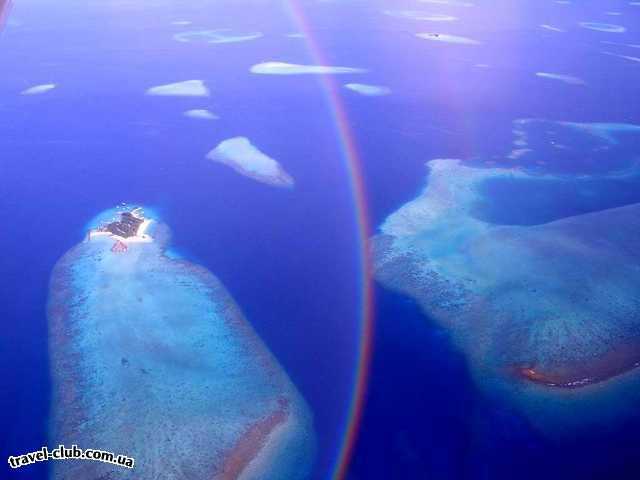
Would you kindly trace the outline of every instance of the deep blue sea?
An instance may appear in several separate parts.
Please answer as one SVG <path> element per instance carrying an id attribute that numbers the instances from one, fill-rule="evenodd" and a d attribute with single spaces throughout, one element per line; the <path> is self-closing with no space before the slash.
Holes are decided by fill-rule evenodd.
<path id="1" fill-rule="evenodd" d="M 516 119 L 640 124 L 640 6 L 629 1 L 471 0 L 443 2 L 375 0 L 75 1 L 15 0 L 0 36 L 0 311 L 3 333 L 0 337 L 0 457 L 34 451 L 46 444 L 50 397 L 46 304 L 51 270 L 59 257 L 84 238 L 88 221 L 98 213 L 124 202 L 152 207 L 172 229 L 172 248 L 183 257 L 206 267 L 219 278 L 311 407 L 320 446 L 313 479 L 328 479 L 342 443 L 358 360 L 362 283 L 359 259 L 362 249 L 354 204 L 353 183 L 325 84 L 319 75 L 258 75 L 248 72 L 253 65 L 268 61 L 345 66 L 368 71 L 332 77 L 352 131 L 368 207 L 368 221 L 374 234 L 387 216 L 418 195 L 427 183 L 426 161 L 437 158 L 463 159 L 471 164 L 499 164 L 512 151 L 513 123 Z M 446 328 L 426 316 L 412 299 L 375 285 L 375 323 L 368 393 L 347 479 L 640 479 L 640 417 L 630 417 L 624 427 L 594 429 L 589 435 L 556 443 L 536 431 L 510 404 L 487 399 L 472 380 L 464 354 L 455 347 Z M 528 225 L 639 202 L 639 176 L 576 185 L 569 165 L 541 166 L 538 172 L 567 174 L 566 185 L 498 182 L 484 186 L 494 203 L 478 206 L 478 216 L 497 224 Z M 296 182 L 293 189 L 273 188 L 204 158 L 222 140 L 243 135 L 283 165 Z M 217 43 L 175 41 L 177 32 L 226 29 L 233 33 L 262 32 L 262 37 L 250 41 Z M 211 89 L 209 97 L 144 95 L 150 87 L 199 78 Z M 598 164 L 640 159 L 640 133 L 608 151 L 597 153 Z M 47 479 L 46 463 L 11 471 L 5 462 L 0 479 Z M 392 94 L 367 97 L 339 86 L 351 82 L 387 86 Z M 475 39 L 478 46 L 419 39 L 415 33 L 438 32 Z M 622 34 L 579 27 L 581 21 L 625 26 Z M 189 109 L 208 109 L 220 118 L 209 122 L 182 115 Z M 456 21 L 422 21 L 415 12 L 456 16 Z M 548 71 L 581 79 L 579 84 L 534 75 Z M 39 94 L 20 94 L 28 88 L 53 83 L 55 88 Z M 569 145 L 588 156 L 590 145 Z"/>

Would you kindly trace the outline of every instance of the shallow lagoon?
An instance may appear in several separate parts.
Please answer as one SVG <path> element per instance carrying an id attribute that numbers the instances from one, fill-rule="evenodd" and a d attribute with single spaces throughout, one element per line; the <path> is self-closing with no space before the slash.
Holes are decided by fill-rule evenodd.
<path id="1" fill-rule="evenodd" d="M 59 445 L 99 443 L 136 459 L 136 470 L 122 473 L 122 469 L 94 462 L 62 462 L 54 466 L 52 478 L 118 476 L 122 478 L 156 478 L 160 475 L 172 478 L 307 478 L 313 464 L 316 441 L 310 410 L 274 358 L 264 346 L 218 279 L 200 265 L 164 256 L 170 233 L 157 217 L 148 218 L 135 236 L 124 238 L 97 229 L 107 224 L 103 221 L 93 226 L 85 240 L 65 254 L 52 273 L 48 308 L 53 396 L 50 444 Z M 120 215 L 113 210 L 100 215 L 118 223 Z"/>
<path id="2" fill-rule="evenodd" d="M 637 142 L 637 127 L 630 125 L 555 124 L 551 122 L 527 121 L 516 123 L 514 144 L 526 153 L 506 160 L 512 167 L 491 167 L 445 159 L 428 161 L 429 181 L 421 194 L 388 217 L 372 242 L 377 277 L 384 285 L 413 297 L 427 315 L 449 330 L 454 343 L 468 357 L 471 374 L 488 396 L 511 402 L 537 430 L 555 439 L 577 434 L 605 420 L 617 428 L 633 416 L 640 361 L 637 294 L 640 284 L 636 263 L 638 256 L 638 164 L 622 144 Z M 546 157 L 535 148 L 541 135 L 554 137 L 552 145 L 568 135 L 590 136 L 594 143 L 620 153 L 618 169 L 603 172 L 602 165 L 593 166 L 588 158 L 582 165 L 572 162 L 573 174 L 559 172 L 555 159 L 567 158 L 563 147 L 555 157 L 545 148 Z M 545 168 L 532 159 L 544 158 L 552 167 Z M 618 138 L 621 132 L 635 132 L 630 137 Z M 574 142 L 572 154 L 581 154 Z"/>

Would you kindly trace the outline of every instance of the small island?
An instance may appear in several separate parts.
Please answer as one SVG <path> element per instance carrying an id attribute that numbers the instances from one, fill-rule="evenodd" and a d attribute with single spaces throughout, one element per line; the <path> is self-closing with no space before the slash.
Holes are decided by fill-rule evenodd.
<path id="1" fill-rule="evenodd" d="M 141 214 L 140 209 L 136 209 L 130 212 L 125 211 L 120 214 L 120 220 L 112 222 L 100 228 L 99 231 L 105 232 L 109 232 L 114 235 L 120 236 L 126 238 L 137 236 L 139 230 L 145 219 Z"/>
<path id="2" fill-rule="evenodd" d="M 128 243 L 135 243 L 139 242 L 148 243 L 153 241 L 152 237 L 146 233 L 148 228 L 152 221 L 144 216 L 144 211 L 138 207 L 128 210 L 117 212 L 115 218 L 108 222 L 99 224 L 98 226 L 89 230 L 87 236 L 87 241 L 93 241 L 102 238 L 113 239 L 115 242 L 110 250 L 115 253 L 122 253 L 128 251 Z"/>

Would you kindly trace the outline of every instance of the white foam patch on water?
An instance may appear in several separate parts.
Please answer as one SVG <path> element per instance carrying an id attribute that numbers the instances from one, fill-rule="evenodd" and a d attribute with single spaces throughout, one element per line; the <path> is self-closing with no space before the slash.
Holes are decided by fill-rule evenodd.
<path id="1" fill-rule="evenodd" d="M 638 57 L 631 56 L 613 53 L 612 52 L 602 51 L 603 54 L 619 58 L 634 62 L 640 62 L 640 58 Z"/>
<path id="2" fill-rule="evenodd" d="M 183 112 L 185 116 L 190 118 L 204 120 L 215 120 L 220 118 L 220 117 L 205 109 L 194 109 Z"/>
<path id="3" fill-rule="evenodd" d="M 56 84 L 40 84 L 42 85 L 37 85 L 26 89 L 19 93 L 22 95 L 33 95 L 42 94 L 50 91 L 56 88 Z"/>
<path id="4" fill-rule="evenodd" d="M 260 32 L 253 32 L 241 34 L 235 34 L 229 29 L 220 29 L 216 30 L 197 30 L 178 33 L 173 36 L 174 40 L 184 43 L 190 43 L 195 42 L 215 44 L 232 43 L 243 42 L 258 39 L 264 35 Z"/>
<path id="5" fill-rule="evenodd" d="M 579 25 L 584 28 L 587 29 L 604 32 L 611 33 L 623 33 L 627 30 L 625 27 L 618 25 L 604 23 L 592 22 L 580 22 Z"/>
<path id="6" fill-rule="evenodd" d="M 191 25 L 192 23 L 191 21 L 185 20 L 179 20 L 171 22 L 172 25 L 182 26 Z"/>
<path id="7" fill-rule="evenodd" d="M 612 123 L 598 122 L 590 123 L 568 122 L 558 122 L 559 125 L 567 126 L 585 131 L 593 135 L 614 143 L 616 143 L 615 134 L 620 132 L 629 133 L 635 133 L 640 134 L 640 125 L 625 123 Z"/>
<path id="8" fill-rule="evenodd" d="M 618 42 L 604 40 L 600 43 L 611 45 L 627 47 L 632 48 L 640 48 L 640 44 L 630 44 Z"/>
<path id="9" fill-rule="evenodd" d="M 286 37 L 291 38 L 306 38 L 305 34 L 297 32 L 293 32 L 295 33 L 290 33 L 285 35 Z"/>
<path id="10" fill-rule="evenodd" d="M 146 92 L 147 95 L 158 96 L 195 96 L 204 97 L 209 96 L 209 90 L 202 80 L 188 80 L 180 82 L 162 85 L 149 88 Z"/>
<path id="11" fill-rule="evenodd" d="M 316 74 L 341 74 L 366 73 L 365 69 L 349 67 L 317 65 L 306 65 L 272 61 L 257 64 L 251 67 L 250 72 L 256 74 L 285 75 Z"/>
<path id="12" fill-rule="evenodd" d="M 572 85 L 586 85 L 586 83 L 581 79 L 577 77 L 569 75 L 563 74 L 552 73 L 544 72 L 536 72 L 536 76 L 543 78 L 555 80 L 563 82 Z"/>
<path id="13" fill-rule="evenodd" d="M 415 35 L 419 38 L 437 42 L 456 44 L 473 45 L 477 45 L 481 44 L 481 42 L 467 37 L 448 34 L 440 33 L 419 33 Z"/>
<path id="14" fill-rule="evenodd" d="M 283 187 L 292 187 L 294 183 L 293 179 L 281 166 L 276 160 L 268 156 L 256 147 L 245 137 L 235 137 L 223 141 L 207 154 L 208 159 L 229 166 L 241 174 L 267 184 Z"/>
<path id="15" fill-rule="evenodd" d="M 557 32 L 564 32 L 566 31 L 560 28 L 556 27 L 555 27 L 551 25 L 545 24 L 541 24 L 540 27 L 547 30 Z"/>
<path id="16" fill-rule="evenodd" d="M 507 157 L 508 158 L 512 160 L 517 160 L 526 155 L 532 152 L 532 150 L 528 148 L 514 148 Z"/>
<path id="17" fill-rule="evenodd" d="M 446 14 L 432 13 L 422 11 L 404 10 L 386 10 L 382 12 L 386 15 L 400 18 L 404 18 L 423 21 L 442 22 L 449 22 L 457 20 L 457 17 L 450 15 Z"/>
<path id="18" fill-rule="evenodd" d="M 457 0 L 418 0 L 422 3 L 453 6 L 458 7 L 473 7 L 474 3 Z"/>
<path id="19" fill-rule="evenodd" d="M 391 94 L 391 89 L 385 86 L 371 85 L 367 84 L 355 83 L 348 83 L 344 85 L 345 88 L 366 96 L 382 96 Z"/>

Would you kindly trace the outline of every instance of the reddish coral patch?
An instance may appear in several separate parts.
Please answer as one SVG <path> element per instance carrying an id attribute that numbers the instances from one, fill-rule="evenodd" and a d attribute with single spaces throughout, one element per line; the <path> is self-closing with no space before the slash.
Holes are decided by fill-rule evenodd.
<path id="1" fill-rule="evenodd" d="M 519 366 L 515 368 L 516 375 L 528 381 L 550 387 L 574 389 L 605 381 L 640 367 L 640 350 L 637 342 L 616 345 L 616 348 L 598 358 L 580 363 L 569 364 L 551 369 L 536 365 Z"/>
<path id="2" fill-rule="evenodd" d="M 112 252 L 117 253 L 122 253 L 126 252 L 128 248 L 126 244 L 123 242 L 119 240 L 117 240 L 114 244 L 111 249 Z"/>
<path id="3" fill-rule="evenodd" d="M 223 469 L 220 475 L 216 476 L 216 480 L 236 480 L 247 466 L 256 456 L 265 445 L 269 435 L 274 429 L 285 422 L 288 416 L 288 401 L 282 397 L 278 402 L 280 408 L 268 416 L 261 419 L 254 423 L 240 438 L 234 447 L 228 452 L 223 465 Z"/>

